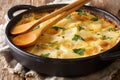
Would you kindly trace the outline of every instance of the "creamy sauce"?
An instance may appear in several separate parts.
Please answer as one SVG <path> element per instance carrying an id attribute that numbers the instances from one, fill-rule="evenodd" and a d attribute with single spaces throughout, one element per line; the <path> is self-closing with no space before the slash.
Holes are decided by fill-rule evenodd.
<path id="1" fill-rule="evenodd" d="M 40 56 L 54 58 L 58 58 L 65 59 L 86 57 L 98 54 L 110 49 L 118 43 L 120 38 L 120 29 L 114 24 L 105 19 L 101 18 L 99 18 L 85 11 L 81 10 L 72 13 L 63 19 L 58 22 L 58 23 L 52 26 L 43 33 L 40 37 L 38 41 L 35 45 L 24 49 L 26 51 L 32 54 L 34 54 Z M 23 24 L 34 20 L 37 19 L 41 18 L 41 17 L 46 15 L 50 13 L 45 12 L 47 13 L 31 13 L 27 15 L 24 15 L 21 21 L 18 22 L 17 25 Z M 30 30 L 34 30 L 39 28 L 41 26 L 39 25 Z"/>

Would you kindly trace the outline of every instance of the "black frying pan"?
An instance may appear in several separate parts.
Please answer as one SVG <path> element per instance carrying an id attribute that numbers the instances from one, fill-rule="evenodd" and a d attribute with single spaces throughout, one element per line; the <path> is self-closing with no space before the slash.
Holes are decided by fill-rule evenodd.
<path id="1" fill-rule="evenodd" d="M 31 12 L 32 11 L 36 12 L 40 12 L 53 11 L 54 9 L 62 7 L 66 5 L 67 4 L 58 4 L 54 5 L 48 5 L 37 7 L 32 6 L 28 5 L 19 5 L 11 8 L 8 12 L 8 17 L 11 19 L 7 26 L 5 30 L 6 38 L 6 40 L 11 49 L 11 53 L 18 62 L 29 69 L 31 69 L 38 72 L 39 73 L 41 73 L 52 76 L 81 76 L 89 74 L 97 71 L 102 69 L 106 67 L 112 63 L 118 58 L 120 57 L 120 43 L 119 43 L 114 47 L 111 49 L 99 54 L 92 56 L 83 58 L 71 59 L 58 59 L 46 58 L 34 55 L 26 52 L 22 50 L 18 47 L 13 44 L 10 38 L 11 34 L 10 33 L 11 28 L 19 21 L 24 14 L 27 14 Z M 81 9 L 86 10 L 99 17 L 101 17 L 105 18 L 114 23 L 117 25 L 120 25 L 120 20 L 110 13 L 103 10 L 99 9 L 95 7 L 87 6 L 85 6 L 79 9 Z M 18 15 L 14 17 L 13 15 L 16 11 L 20 10 L 24 10 L 23 9 L 27 10 Z"/>

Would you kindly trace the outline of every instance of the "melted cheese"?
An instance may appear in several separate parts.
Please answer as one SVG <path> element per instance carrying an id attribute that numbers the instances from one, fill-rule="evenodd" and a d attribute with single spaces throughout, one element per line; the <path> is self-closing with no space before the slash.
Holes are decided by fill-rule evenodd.
<path id="1" fill-rule="evenodd" d="M 27 51 L 33 54 L 38 55 L 43 55 L 48 53 L 50 54 L 46 57 L 55 58 L 62 58 L 60 59 L 67 58 L 77 58 L 86 57 L 98 54 L 103 52 L 107 50 L 112 48 L 114 46 L 119 42 L 120 34 L 120 28 L 119 30 L 116 26 L 115 28 L 115 24 L 111 23 L 108 21 L 104 19 L 99 19 L 95 21 L 92 21 L 92 17 L 93 18 L 97 17 L 87 12 L 86 11 L 86 15 L 79 15 L 78 12 L 72 12 L 74 13 L 70 14 L 68 18 L 65 18 L 59 21 L 59 22 L 52 26 L 44 32 L 37 43 L 33 46 L 27 48 L 26 51 Z M 24 18 L 23 20 L 20 22 L 23 22 Z M 33 19 L 32 17 L 31 19 Z M 43 13 L 42 14 L 43 16 Z M 38 17 L 38 14 L 37 15 Z"/>

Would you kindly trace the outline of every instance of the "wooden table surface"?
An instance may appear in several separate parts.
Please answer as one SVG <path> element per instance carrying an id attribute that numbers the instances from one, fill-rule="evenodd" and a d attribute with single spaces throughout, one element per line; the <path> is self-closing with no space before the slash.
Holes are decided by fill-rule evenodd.
<path id="1" fill-rule="evenodd" d="M 40 6 L 52 1 L 54 0 L 0 0 L 0 24 L 5 22 L 4 16 L 7 12 L 12 6 L 24 4 L 25 6 L 25 4 L 28 5 Z"/>
<path id="2" fill-rule="evenodd" d="M 39 6 L 44 5 L 49 2 L 54 1 L 52 0 L 0 0 L 0 24 L 6 23 L 5 22 L 4 16 L 8 13 L 7 12 L 12 6 L 24 4 L 25 5 L 30 5 Z M 9 66 L 6 61 L 4 57 L 2 56 L 0 56 L 0 80 L 38 80 L 38 79 L 27 77 L 25 79 L 24 74 L 26 72 L 22 72 L 24 73 L 20 75 L 16 74 L 12 74 L 8 72 L 8 69 L 4 68 L 8 66 Z"/>

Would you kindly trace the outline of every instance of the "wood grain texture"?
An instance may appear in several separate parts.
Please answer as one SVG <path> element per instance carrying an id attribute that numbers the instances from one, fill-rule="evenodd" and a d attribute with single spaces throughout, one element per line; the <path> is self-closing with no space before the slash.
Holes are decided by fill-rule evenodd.
<path id="1" fill-rule="evenodd" d="M 0 0 L 0 24 L 5 23 L 4 15 L 6 15 L 8 10 L 13 6 L 18 5 L 25 4 L 23 5 L 28 5 L 39 6 L 44 5 L 49 2 L 54 1 L 52 0 Z"/>

